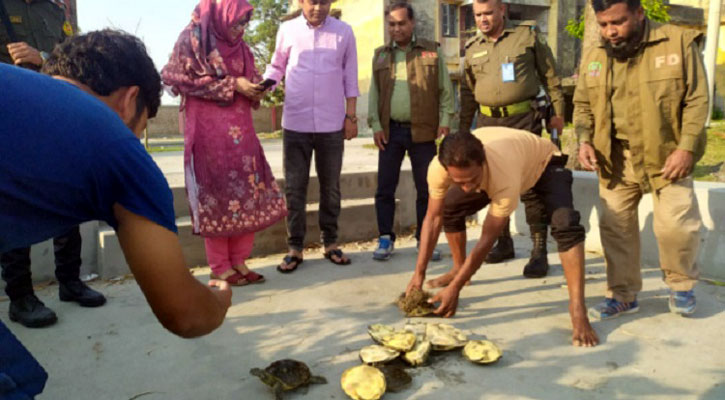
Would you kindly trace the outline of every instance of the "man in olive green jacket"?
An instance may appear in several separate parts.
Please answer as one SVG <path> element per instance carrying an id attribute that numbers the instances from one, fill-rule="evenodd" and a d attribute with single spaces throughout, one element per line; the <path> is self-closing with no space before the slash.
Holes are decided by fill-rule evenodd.
<path id="1" fill-rule="evenodd" d="M 606 262 L 608 287 L 605 300 L 589 312 L 594 317 L 603 319 L 638 311 L 637 295 L 642 287 L 640 268 L 640 245 L 637 207 L 644 193 L 652 192 L 654 207 L 654 232 L 658 242 L 661 267 L 665 282 L 671 290 L 669 310 L 681 314 L 693 314 L 696 304 L 693 290 L 699 275 L 696 261 L 699 243 L 700 216 L 693 189 L 692 167 L 703 156 L 706 137 L 704 127 L 708 110 L 708 98 L 705 72 L 698 45 L 700 34 L 670 25 L 663 25 L 647 20 L 638 0 L 592 0 L 602 37 L 601 44 L 586 51 L 582 59 L 574 100 L 574 124 L 580 144 L 579 160 L 584 167 L 599 172 L 601 207 L 600 232 Z"/>
<path id="2" fill-rule="evenodd" d="M 414 36 L 415 16 L 412 6 L 404 1 L 396 1 L 385 11 L 391 42 L 376 49 L 373 58 L 373 73 L 369 94 L 368 121 L 374 133 L 374 142 L 379 149 L 378 172 L 378 183 L 375 198 L 376 211 L 379 233 L 378 247 L 373 254 L 373 259 L 380 261 L 388 260 L 392 256 L 396 237 L 394 232 L 395 194 L 399 179 L 401 166 L 407 152 L 409 156 L 416 190 L 416 205 L 417 227 L 415 237 L 419 242 L 421 229 L 428 205 L 428 188 L 426 178 L 429 165 L 436 154 L 436 138 L 448 134 L 454 107 L 453 90 L 444 57 L 437 43 Z M 434 248 L 432 260 L 440 260 L 440 252 Z"/>

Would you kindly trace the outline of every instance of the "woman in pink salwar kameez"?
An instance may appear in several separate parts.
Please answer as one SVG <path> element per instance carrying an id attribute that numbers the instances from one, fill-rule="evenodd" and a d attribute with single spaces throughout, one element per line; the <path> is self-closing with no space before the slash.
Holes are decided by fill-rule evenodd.
<path id="1" fill-rule="evenodd" d="M 246 0 L 202 0 L 192 14 L 192 21 L 181 33 L 168 63 L 162 70 L 163 81 L 176 94 L 182 94 L 180 119 L 185 138 L 184 164 L 186 186 L 194 232 L 204 238 L 208 263 L 212 270 L 212 278 L 221 279 L 237 286 L 264 281 L 262 276 L 248 269 L 245 262 L 252 250 L 254 233 L 275 223 L 287 215 L 285 203 L 266 159 L 253 125 L 252 109 L 257 108 L 264 91 L 260 85 L 253 83 L 261 80 L 255 67 L 252 53 L 242 37 L 254 9 Z"/>

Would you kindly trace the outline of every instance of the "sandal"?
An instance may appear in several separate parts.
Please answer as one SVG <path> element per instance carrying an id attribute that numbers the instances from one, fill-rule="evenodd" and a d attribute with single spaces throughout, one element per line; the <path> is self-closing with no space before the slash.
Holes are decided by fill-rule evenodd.
<path id="1" fill-rule="evenodd" d="M 343 257 L 344 257 L 342 250 L 338 249 L 333 249 L 335 250 L 331 250 L 324 253 L 324 257 L 329 260 L 334 264 L 339 265 L 348 265 L 352 262 L 349 258 L 345 260 Z M 334 256 L 338 259 L 337 260 L 333 259 L 333 255 Z"/>
<path id="2" fill-rule="evenodd" d="M 228 285 L 235 286 L 244 286 L 250 283 L 243 275 L 237 272 L 225 278 L 221 278 L 213 272 L 210 275 L 210 279 L 223 280 L 230 284 Z"/>
<path id="3" fill-rule="evenodd" d="M 240 274 L 245 280 L 251 284 L 260 284 L 264 282 L 266 280 L 264 276 L 255 272 L 250 270 L 250 272 L 246 274 L 244 274 L 240 273 Z"/>
<path id="4" fill-rule="evenodd" d="M 283 269 L 281 265 L 277 265 L 277 270 L 282 273 L 290 273 L 295 271 L 299 265 L 303 263 L 303 259 L 299 257 L 291 255 L 288 255 L 283 258 L 284 265 L 285 264 L 288 266 L 293 263 L 294 263 L 294 267 L 286 269 Z"/>

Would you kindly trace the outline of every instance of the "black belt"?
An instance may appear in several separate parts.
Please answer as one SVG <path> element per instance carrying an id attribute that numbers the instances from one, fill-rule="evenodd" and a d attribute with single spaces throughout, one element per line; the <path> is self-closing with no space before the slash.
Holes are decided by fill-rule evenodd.
<path id="1" fill-rule="evenodd" d="M 391 119 L 390 122 L 390 126 L 392 127 L 396 127 L 410 129 L 411 127 L 411 123 L 409 122 L 404 122 L 396 121 Z"/>

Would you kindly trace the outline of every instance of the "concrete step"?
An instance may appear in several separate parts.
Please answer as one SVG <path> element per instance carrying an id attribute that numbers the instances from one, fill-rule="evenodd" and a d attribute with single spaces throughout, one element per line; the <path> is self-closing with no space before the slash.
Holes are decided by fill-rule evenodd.
<path id="1" fill-rule="evenodd" d="M 343 200 L 341 212 L 338 222 L 338 233 L 340 242 L 349 242 L 363 240 L 369 240 L 378 236 L 374 198 Z M 129 270 L 119 244 L 115 231 L 108 226 L 100 228 L 98 238 L 99 247 L 97 264 L 100 277 L 104 279 L 127 274 Z M 185 216 L 177 219 L 178 234 L 188 267 L 207 265 L 203 238 L 192 233 L 191 217 Z M 257 257 L 287 251 L 286 236 L 286 226 L 283 220 L 270 227 L 258 233 L 255 237 L 255 242 L 252 256 Z M 305 244 L 320 243 L 320 231 L 318 223 L 319 213 L 319 203 L 308 204 L 307 211 L 307 230 L 305 240 Z M 393 228 L 397 231 L 404 227 L 405 216 L 400 211 L 400 200 L 396 200 L 396 216 Z"/>

